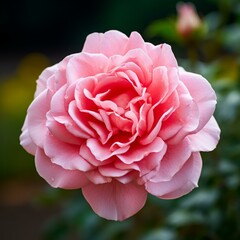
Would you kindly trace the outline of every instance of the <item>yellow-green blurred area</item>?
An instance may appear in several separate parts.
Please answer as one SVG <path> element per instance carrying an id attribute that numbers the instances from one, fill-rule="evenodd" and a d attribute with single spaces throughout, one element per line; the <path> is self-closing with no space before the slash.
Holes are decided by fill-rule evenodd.
<path id="1" fill-rule="evenodd" d="M 21 160 L 30 157 L 24 153 L 19 145 L 19 137 L 21 126 L 26 113 L 26 109 L 32 100 L 36 85 L 36 80 L 40 72 L 49 65 L 49 61 L 47 57 L 40 53 L 29 53 L 20 60 L 16 69 L 2 80 L 0 84 L 0 89 L 1 127 L 1 167 L 0 171 L 1 180 L 6 180 L 14 178 L 26 178 L 30 173 L 31 175 L 32 164 L 29 164 L 29 161 L 23 161 Z"/>
<path id="2" fill-rule="evenodd" d="M 27 240 L 36 239 L 66 240 L 70 239 L 91 240 L 138 239 L 143 240 L 188 240 L 202 239 L 207 240 L 240 239 L 240 44 L 240 0 L 219 0 L 187 1 L 194 4 L 201 21 L 199 27 L 186 36 L 177 31 L 176 24 L 178 20 L 176 7 L 179 1 L 175 0 L 162 1 L 158 0 L 86 1 L 50 1 L 46 0 L 34 1 L 22 0 L 24 1 L 3 1 L 0 6 L 0 169 L 0 239 L 6 240 L 19 239 Z M 80 190 L 68 191 L 50 188 L 35 171 L 34 157 L 25 152 L 19 144 L 19 137 L 27 109 L 33 98 L 37 79 L 43 69 L 58 62 L 67 55 L 81 51 L 85 38 L 91 32 L 103 32 L 112 29 L 120 30 L 128 35 L 132 31 L 139 31 L 145 40 L 157 44 L 166 42 L 171 45 L 180 65 L 186 69 L 201 74 L 210 81 L 217 94 L 218 100 L 215 116 L 222 130 L 220 143 L 212 153 L 203 153 L 203 170 L 199 183 L 199 188 L 177 200 L 165 200 L 149 197 L 146 205 L 138 214 L 123 222 L 113 222 L 102 219 L 94 214 L 82 196 Z"/>

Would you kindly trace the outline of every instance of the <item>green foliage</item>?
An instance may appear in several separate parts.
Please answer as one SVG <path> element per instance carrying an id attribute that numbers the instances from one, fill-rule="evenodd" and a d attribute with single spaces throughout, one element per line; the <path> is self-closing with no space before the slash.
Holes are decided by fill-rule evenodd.
<path id="1" fill-rule="evenodd" d="M 157 20 L 150 24 L 146 30 L 146 35 L 151 38 L 158 36 L 159 36 L 168 41 L 169 42 L 181 42 L 181 38 L 180 37 L 177 33 L 176 28 L 176 21 L 174 18 L 170 18 L 166 20 Z"/>

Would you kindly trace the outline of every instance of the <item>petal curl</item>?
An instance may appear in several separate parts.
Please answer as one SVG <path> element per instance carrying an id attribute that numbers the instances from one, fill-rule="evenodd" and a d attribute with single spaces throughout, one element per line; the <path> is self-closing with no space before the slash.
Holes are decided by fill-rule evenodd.
<path id="1" fill-rule="evenodd" d="M 111 183 L 101 184 L 98 185 L 92 184 L 85 186 L 82 190 L 84 196 L 91 206 L 94 211 L 100 216 L 110 220 L 117 220 L 121 221 L 133 215 L 141 209 L 144 205 L 146 201 L 147 196 L 147 192 L 145 191 L 144 186 L 141 186 L 134 183 L 123 184 L 117 181 L 112 181 Z"/>
<path id="2" fill-rule="evenodd" d="M 199 131 L 198 133 L 187 136 L 187 137 L 191 143 L 192 152 L 193 151 L 210 151 L 214 150 L 220 138 L 220 129 L 214 117 L 211 117 L 211 118 L 204 128 Z"/>
<path id="3" fill-rule="evenodd" d="M 171 180 L 167 181 L 162 181 L 156 182 L 150 181 L 146 182 L 145 187 L 146 185 L 146 190 L 150 193 L 160 198 L 165 199 L 172 199 L 180 197 L 188 193 L 194 188 L 198 186 L 197 184 L 200 176 L 202 165 L 202 160 L 200 154 L 201 153 L 195 152 L 197 153 L 192 153 L 192 154 L 188 160 L 184 165 L 178 172 L 178 173 L 173 176 Z"/>
<path id="4" fill-rule="evenodd" d="M 188 89 L 194 101 L 197 103 L 199 112 L 199 124 L 197 128 L 194 132 L 196 133 L 197 132 L 205 126 L 212 116 L 214 112 L 216 103 L 216 95 L 210 84 L 205 78 L 200 75 L 188 72 L 179 71 L 179 75 L 181 80 Z"/>

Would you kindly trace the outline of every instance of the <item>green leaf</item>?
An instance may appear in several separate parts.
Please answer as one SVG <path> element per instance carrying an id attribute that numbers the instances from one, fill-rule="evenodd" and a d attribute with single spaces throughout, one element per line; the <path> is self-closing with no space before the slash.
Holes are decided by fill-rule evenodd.
<path id="1" fill-rule="evenodd" d="M 179 42 L 181 41 L 178 34 L 176 30 L 176 20 L 171 18 L 164 20 L 158 20 L 149 25 L 146 30 L 146 35 L 151 38 L 156 37 L 160 37 L 168 41 L 175 42 Z"/>

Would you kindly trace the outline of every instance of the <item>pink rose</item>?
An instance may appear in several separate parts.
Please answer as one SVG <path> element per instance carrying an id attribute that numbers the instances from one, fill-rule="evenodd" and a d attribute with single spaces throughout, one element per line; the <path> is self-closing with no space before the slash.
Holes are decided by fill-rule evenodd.
<path id="1" fill-rule="evenodd" d="M 180 34 L 184 38 L 188 36 L 201 27 L 202 23 L 201 19 L 199 17 L 193 4 L 189 3 L 179 3 L 177 6 L 178 16 L 177 25 L 177 29 Z"/>
<path id="2" fill-rule="evenodd" d="M 216 102 L 216 95 L 208 82 L 202 76 L 181 70 L 169 45 L 163 44 L 156 46 L 145 42 L 137 32 L 133 32 L 129 38 L 119 31 L 109 31 L 105 33 L 94 33 L 88 36 L 84 46 L 82 52 L 68 56 L 59 63 L 44 70 L 37 81 L 37 87 L 34 99 L 29 108 L 20 138 L 21 144 L 27 151 L 35 156 L 36 171 L 52 186 L 67 189 L 77 189 L 82 188 L 83 195 L 97 214 L 107 219 L 124 220 L 137 212 L 144 206 L 148 193 L 164 199 L 170 199 L 179 197 L 189 192 L 197 186 L 202 166 L 202 161 L 199 151 L 210 151 L 214 149 L 219 139 L 220 130 L 213 116 Z"/>

